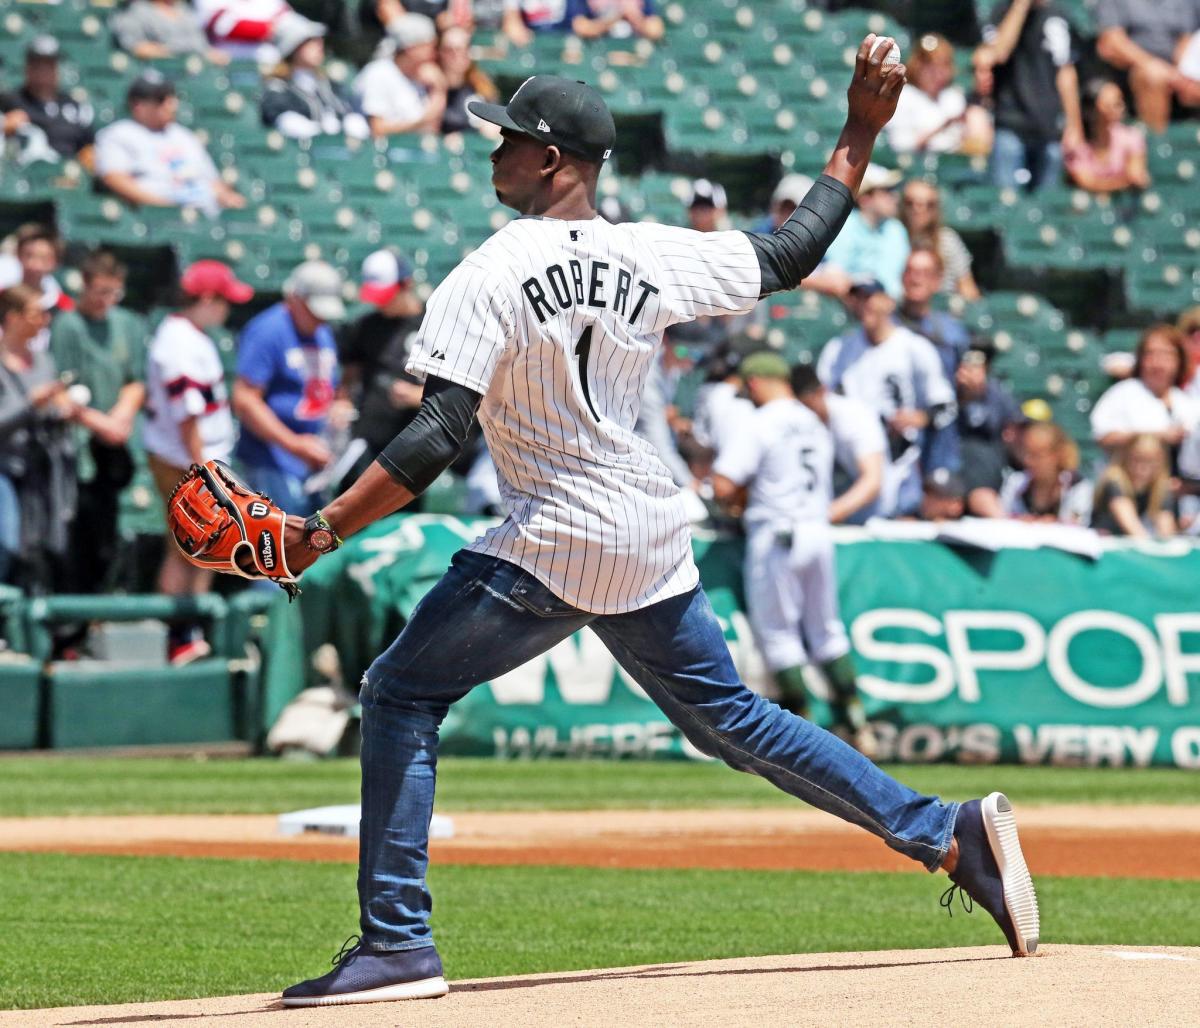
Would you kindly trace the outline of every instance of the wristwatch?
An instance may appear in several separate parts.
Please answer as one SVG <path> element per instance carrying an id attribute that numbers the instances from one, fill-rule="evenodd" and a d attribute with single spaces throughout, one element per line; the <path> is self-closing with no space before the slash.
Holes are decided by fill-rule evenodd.
<path id="1" fill-rule="evenodd" d="M 304 525 L 304 543 L 311 549 L 322 554 L 330 552 L 340 547 L 343 541 L 319 509 L 306 519 Z"/>

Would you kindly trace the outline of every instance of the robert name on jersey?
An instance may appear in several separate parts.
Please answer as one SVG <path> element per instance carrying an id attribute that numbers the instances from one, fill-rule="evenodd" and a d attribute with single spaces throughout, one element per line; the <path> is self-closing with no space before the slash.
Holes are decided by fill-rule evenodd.
<path id="1" fill-rule="evenodd" d="M 614 270 L 609 261 L 589 260 L 590 270 L 586 277 L 582 262 L 576 259 L 568 259 L 565 267 L 560 263 L 550 265 L 541 276 L 531 276 L 520 285 L 529 305 L 541 325 L 549 318 L 574 307 L 608 309 L 632 322 L 637 321 L 649 298 L 660 293 L 658 286 L 640 278 L 636 281 L 628 270 L 619 266 Z"/>

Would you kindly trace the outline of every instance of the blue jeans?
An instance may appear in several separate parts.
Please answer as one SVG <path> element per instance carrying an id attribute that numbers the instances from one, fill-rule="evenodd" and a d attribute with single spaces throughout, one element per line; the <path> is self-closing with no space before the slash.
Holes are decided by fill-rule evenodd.
<path id="1" fill-rule="evenodd" d="M 304 478 L 287 473 L 272 467 L 239 464 L 239 470 L 248 482 L 255 490 L 265 493 L 271 500 L 288 514 L 306 517 L 318 509 L 321 503 L 322 497 L 304 492 Z"/>
<path id="2" fill-rule="evenodd" d="M 1058 141 L 1048 141 L 1043 143 L 1027 142 L 1010 129 L 996 128 L 991 161 L 992 182 L 999 187 L 1018 187 L 1025 186 L 1032 191 L 1047 186 L 1058 185 L 1062 179 L 1063 160 L 1061 145 Z"/>
<path id="3" fill-rule="evenodd" d="M 623 615 L 595 615 L 569 606 L 530 575 L 511 563 L 463 550 L 456 554 L 449 570 L 417 606 L 400 636 L 369 668 L 362 683 L 362 811 L 358 886 L 362 937 L 372 950 L 400 950 L 432 945 L 429 918 L 432 902 L 425 880 L 428 861 L 428 828 L 433 808 L 439 727 L 450 706 L 477 684 L 496 679 L 588 625 L 625 669 L 695 747 L 737 769 L 760 775 L 787 792 L 862 827 L 932 871 L 939 867 L 950 845 L 958 805 L 923 796 L 895 781 L 839 739 L 752 692 L 739 680 L 720 627 L 702 588 Z"/>
<path id="4" fill-rule="evenodd" d="M 11 479 L 4 475 L 0 475 L 0 582 L 6 582 L 16 554 L 20 551 L 21 531 L 20 505 L 16 488 Z"/>

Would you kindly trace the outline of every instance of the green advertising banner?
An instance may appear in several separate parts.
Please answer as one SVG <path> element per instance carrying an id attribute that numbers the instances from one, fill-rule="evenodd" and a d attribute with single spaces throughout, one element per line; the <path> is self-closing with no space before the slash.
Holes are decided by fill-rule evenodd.
<path id="1" fill-rule="evenodd" d="M 842 610 L 857 658 L 864 703 L 880 737 L 885 760 L 1132 766 L 1156 764 L 1200 768 L 1200 553 L 1183 546 L 1156 553 L 1132 549 L 1108 550 L 1095 560 L 1047 549 L 988 552 L 931 542 L 877 541 L 860 532 L 840 533 L 837 554 Z M 499 680 L 480 686 L 452 709 L 443 729 L 443 752 L 508 757 L 698 757 L 591 633 L 583 632 Z M 452 553 L 478 535 L 489 522 L 419 514 L 388 518 L 306 573 L 300 602 L 276 607 L 267 637 L 265 724 L 306 684 L 307 654 L 324 641 L 336 644 L 345 676 L 351 684 L 403 626 L 406 615 L 447 566 Z M 699 535 L 694 547 L 701 574 L 742 676 L 755 689 L 770 691 L 741 603 L 741 541 Z M 823 721 L 822 684 L 814 680 L 814 719 Z"/>

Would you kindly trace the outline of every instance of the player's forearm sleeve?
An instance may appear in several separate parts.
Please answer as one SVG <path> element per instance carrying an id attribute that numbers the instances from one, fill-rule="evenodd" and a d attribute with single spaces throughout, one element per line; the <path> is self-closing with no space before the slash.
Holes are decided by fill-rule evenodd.
<path id="1" fill-rule="evenodd" d="M 788 220 L 771 234 L 746 233 L 758 257 L 761 273 L 761 296 L 797 287 L 817 267 L 829 246 L 838 235 L 854 204 L 853 195 L 843 183 L 827 175 L 821 175 Z"/>
<path id="2" fill-rule="evenodd" d="M 430 376 L 426 382 L 421 406 L 416 416 L 379 455 L 377 461 L 390 477 L 415 495 L 419 495 L 448 467 L 461 451 L 482 396 L 469 388 Z"/>

